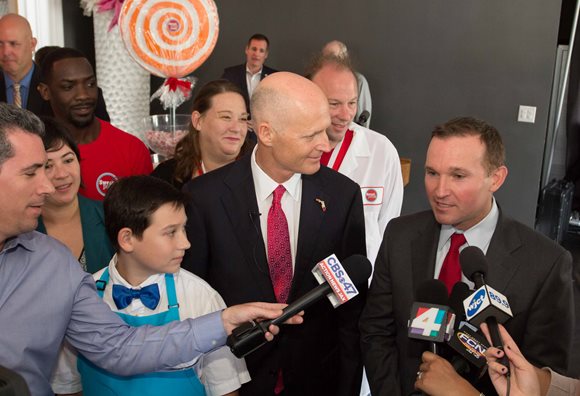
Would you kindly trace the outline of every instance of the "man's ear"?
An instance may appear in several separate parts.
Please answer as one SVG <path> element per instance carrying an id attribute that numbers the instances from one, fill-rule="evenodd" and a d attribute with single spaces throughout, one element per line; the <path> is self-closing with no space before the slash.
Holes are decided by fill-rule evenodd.
<path id="1" fill-rule="evenodd" d="M 507 166 L 503 165 L 493 170 L 490 176 L 492 181 L 491 187 L 490 189 L 492 193 L 495 193 L 502 185 L 506 179 L 508 174 L 508 171 Z"/>
<path id="2" fill-rule="evenodd" d="M 272 146 L 273 135 L 276 133 L 272 128 L 268 122 L 261 122 L 254 130 L 258 139 L 260 143 L 268 147 Z"/>
<path id="3" fill-rule="evenodd" d="M 46 101 L 50 101 L 50 91 L 47 85 L 47 84 L 41 82 L 37 87 L 37 89 L 39 92 L 42 98 Z"/>
<path id="4" fill-rule="evenodd" d="M 132 252 L 134 249 L 134 239 L 135 237 L 131 229 L 127 227 L 123 227 L 118 233 L 117 238 L 117 242 L 119 246 L 123 251 L 128 252 Z"/>

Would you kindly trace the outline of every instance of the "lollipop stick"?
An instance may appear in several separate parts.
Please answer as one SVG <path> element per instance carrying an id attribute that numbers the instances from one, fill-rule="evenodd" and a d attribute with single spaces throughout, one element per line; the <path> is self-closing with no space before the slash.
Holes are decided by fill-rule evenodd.
<path id="1" fill-rule="evenodd" d="M 175 135 L 176 121 L 176 106 L 171 106 L 170 123 L 171 127 L 172 137 Z"/>

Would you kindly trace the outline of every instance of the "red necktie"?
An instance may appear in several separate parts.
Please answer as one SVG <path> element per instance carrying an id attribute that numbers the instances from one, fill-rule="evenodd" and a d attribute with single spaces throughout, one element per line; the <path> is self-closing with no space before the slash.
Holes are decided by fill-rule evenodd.
<path id="1" fill-rule="evenodd" d="M 445 258 L 438 278 L 446 285 L 446 286 L 450 294 L 454 285 L 461 280 L 461 269 L 459 261 L 459 249 L 466 241 L 464 234 L 454 233 L 451 237 L 451 246 Z"/>
<path id="2" fill-rule="evenodd" d="M 273 193 L 272 205 L 268 214 L 267 227 L 268 260 L 269 266 L 269 270 L 277 302 L 284 303 L 287 301 L 292 280 L 292 258 L 291 254 L 289 233 L 287 220 L 281 205 L 281 199 L 286 190 L 282 185 L 279 185 Z"/>
<path id="3" fill-rule="evenodd" d="M 285 303 L 287 301 L 292 280 L 292 261 L 288 225 L 287 220 L 281 205 L 281 199 L 286 190 L 281 184 L 273 191 L 272 205 L 268 213 L 267 226 L 268 259 L 269 265 L 269 270 L 277 302 Z M 284 389 L 282 370 L 278 369 L 274 392 L 275 395 L 280 394 Z"/>

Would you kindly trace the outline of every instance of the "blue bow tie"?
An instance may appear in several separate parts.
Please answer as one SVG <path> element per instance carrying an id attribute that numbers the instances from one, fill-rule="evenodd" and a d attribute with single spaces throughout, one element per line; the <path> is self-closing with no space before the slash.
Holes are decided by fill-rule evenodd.
<path id="1" fill-rule="evenodd" d="M 156 308 L 159 302 L 160 297 L 158 285 L 157 284 L 153 284 L 140 289 L 131 289 L 121 285 L 113 285 L 112 295 L 115 303 L 118 309 L 124 309 L 135 299 L 140 299 L 144 306 L 152 310 Z"/>

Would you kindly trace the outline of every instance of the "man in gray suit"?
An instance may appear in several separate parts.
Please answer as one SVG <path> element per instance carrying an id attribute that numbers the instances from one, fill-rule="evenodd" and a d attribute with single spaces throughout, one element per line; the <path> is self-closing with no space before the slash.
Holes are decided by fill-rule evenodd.
<path id="1" fill-rule="evenodd" d="M 507 176 L 503 143 L 497 130 L 483 121 L 471 118 L 456 118 L 434 129 L 427 154 L 425 169 L 425 187 L 432 210 L 394 219 L 389 223 L 376 261 L 374 276 L 360 324 L 364 362 L 373 395 L 407 395 L 412 391 L 422 352 L 428 343 L 408 339 L 407 324 L 416 286 L 429 278 L 440 278 L 445 257 L 450 249 L 452 234 L 463 234 L 465 241 L 460 248 L 470 245 L 479 247 L 486 255 L 489 265 L 486 279 L 488 284 L 508 298 L 514 316 L 504 324 L 523 352 L 535 365 L 551 367 L 563 373 L 567 370 L 571 347 L 573 308 L 571 268 L 571 256 L 566 250 L 522 224 L 506 216 L 501 210 L 493 195 L 501 187 Z M 495 393 L 489 383 L 474 384 L 488 395 Z M 470 283 L 458 268 L 457 279 Z"/>

